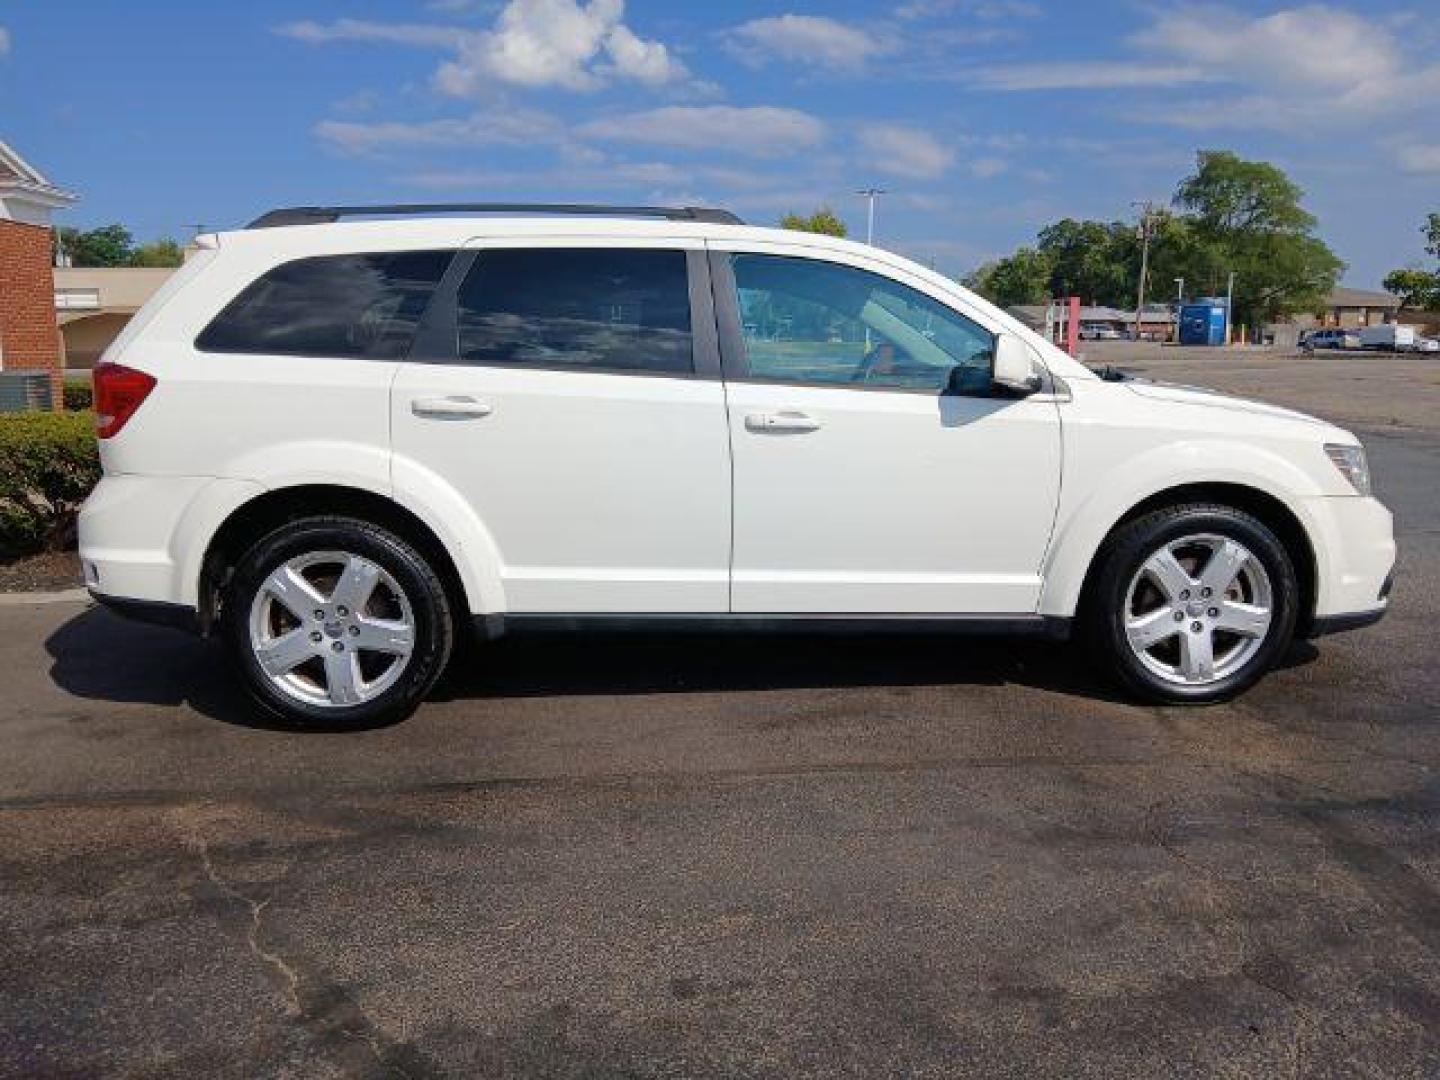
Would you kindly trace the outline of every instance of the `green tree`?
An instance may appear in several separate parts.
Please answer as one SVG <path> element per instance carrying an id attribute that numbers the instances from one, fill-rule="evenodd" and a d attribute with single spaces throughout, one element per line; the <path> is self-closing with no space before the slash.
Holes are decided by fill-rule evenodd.
<path id="1" fill-rule="evenodd" d="M 60 247 L 77 267 L 111 267 L 127 265 L 133 252 L 133 239 L 131 233 L 121 225 L 117 223 L 82 232 L 74 228 L 62 228 L 59 232 Z"/>
<path id="2" fill-rule="evenodd" d="M 1139 249 L 1134 237 L 1134 228 L 1123 223 L 1105 223 L 1097 221 L 1078 221 L 1068 218 L 1042 229 L 1038 236 L 1039 251 L 1048 257 L 1051 265 L 1049 292 L 1055 296 L 1079 296 L 1083 303 L 1117 306 L 1133 302 L 1139 262 Z"/>
<path id="3" fill-rule="evenodd" d="M 985 264 L 965 279 L 964 284 L 1001 307 L 1023 304 L 1044 304 L 1050 296 L 1050 282 L 1053 267 L 1049 256 L 1031 247 L 1023 247 L 1010 256 Z"/>
<path id="4" fill-rule="evenodd" d="M 1224 283 L 1220 275 L 1235 272 L 1234 321 L 1254 326 L 1318 306 L 1335 284 L 1345 264 L 1313 233 L 1317 220 L 1299 204 L 1304 192 L 1280 169 L 1265 162 L 1245 161 L 1230 151 L 1202 151 L 1197 154 L 1196 171 L 1179 183 L 1173 203 L 1187 214 L 1193 240 L 1190 253 L 1199 282 L 1205 282 L 1208 268 L 1212 292 Z"/>
<path id="5" fill-rule="evenodd" d="M 1386 290 L 1400 297 L 1404 306 L 1417 309 L 1440 311 L 1440 262 L 1435 271 L 1429 271 L 1416 267 L 1392 271 L 1384 280 L 1383 285 Z M 1421 230 L 1426 239 L 1426 251 L 1440 261 L 1440 212 L 1431 212 Z"/>
<path id="6" fill-rule="evenodd" d="M 794 213 L 787 213 L 780 219 L 780 228 L 822 234 L 843 238 L 848 235 L 848 230 L 844 222 L 827 206 L 823 206 L 807 217 Z"/>
<path id="7" fill-rule="evenodd" d="M 61 228 L 58 232 L 59 248 L 70 257 L 72 265 L 79 267 L 179 267 L 183 262 L 183 252 L 178 242 L 167 236 L 137 247 L 129 230 L 117 223 L 86 231 L 70 228 Z"/>
<path id="8" fill-rule="evenodd" d="M 138 267 L 179 267 L 184 261 L 183 251 L 176 240 L 166 237 L 135 248 L 128 261 L 128 265 Z"/>

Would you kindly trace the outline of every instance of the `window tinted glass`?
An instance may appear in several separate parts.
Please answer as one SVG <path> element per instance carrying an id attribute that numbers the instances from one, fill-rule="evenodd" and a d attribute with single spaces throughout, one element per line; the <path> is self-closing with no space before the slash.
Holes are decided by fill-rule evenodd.
<path id="1" fill-rule="evenodd" d="M 461 362 L 689 373 L 693 370 L 690 313 L 685 252 L 668 250 L 562 249 L 482 250 L 462 286 L 458 298 L 458 349 Z"/>
<path id="2" fill-rule="evenodd" d="M 430 297 L 454 254 L 450 251 L 417 251 L 316 257 L 297 260 L 275 267 L 245 289 L 199 336 L 196 346 L 204 351 L 339 357 L 398 358 L 405 356 Z"/>
<path id="3" fill-rule="evenodd" d="M 960 388 L 982 393 L 989 389 L 994 341 L 992 335 L 970 320 L 919 292 L 883 276 L 840 265 L 796 258 L 738 254 L 733 261 L 750 378 L 803 383 L 836 383 L 883 388 L 941 390 L 948 386 L 953 368 L 961 368 Z"/>

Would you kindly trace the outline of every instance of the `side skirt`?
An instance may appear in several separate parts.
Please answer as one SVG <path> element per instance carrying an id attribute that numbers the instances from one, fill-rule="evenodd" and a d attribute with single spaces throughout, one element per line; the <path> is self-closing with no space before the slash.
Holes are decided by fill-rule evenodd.
<path id="1" fill-rule="evenodd" d="M 759 633 L 868 635 L 887 634 L 920 635 L 980 635 L 1037 637 L 1062 641 L 1070 637 L 1072 618 L 1035 615 L 877 614 L 659 614 L 637 613 L 612 614 L 522 613 L 517 614 L 473 616 L 476 633 L 487 640 L 511 634 L 537 633 L 694 633 L 698 634 Z"/>

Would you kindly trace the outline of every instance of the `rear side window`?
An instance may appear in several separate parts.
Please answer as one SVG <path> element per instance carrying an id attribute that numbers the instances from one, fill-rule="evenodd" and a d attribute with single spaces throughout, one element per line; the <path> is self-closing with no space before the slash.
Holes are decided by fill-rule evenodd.
<path id="1" fill-rule="evenodd" d="M 300 259 L 276 266 L 250 285 L 216 317 L 195 341 L 202 351 L 377 359 L 399 359 L 408 352 L 419 322 L 434 291 L 454 254 L 450 249 L 327 256 Z"/>
<path id="2" fill-rule="evenodd" d="M 694 371 L 686 257 L 680 250 L 544 249 L 481 250 L 457 297 L 457 348 L 462 363 L 687 374 Z"/>

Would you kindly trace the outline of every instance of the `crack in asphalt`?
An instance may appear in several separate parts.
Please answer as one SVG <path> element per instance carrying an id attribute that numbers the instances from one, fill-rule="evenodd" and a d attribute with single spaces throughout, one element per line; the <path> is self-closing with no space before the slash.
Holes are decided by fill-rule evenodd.
<path id="1" fill-rule="evenodd" d="M 219 891 L 246 906 L 250 913 L 250 926 L 247 936 L 247 942 L 252 953 L 265 964 L 275 969 L 287 981 L 290 1010 L 298 1017 L 304 1013 L 299 996 L 300 977 L 294 969 L 281 955 L 265 949 L 260 942 L 264 910 L 270 902 L 269 898 L 257 901 L 224 881 L 217 872 L 210 854 L 208 843 L 200 836 L 192 836 L 191 842 L 197 853 L 207 878 Z"/>
<path id="2" fill-rule="evenodd" d="M 1247 933 L 1247 922 L 1229 903 L 1225 883 L 1202 864 L 1195 862 L 1172 842 L 1170 831 L 1155 820 L 1157 811 L 1165 800 L 1151 802 L 1146 808 L 1144 834 L 1154 845 L 1182 867 L 1186 873 L 1203 881 L 1209 886 L 1206 895 L 1207 905 L 1220 913 L 1224 923 L 1229 924 L 1237 933 L 1242 958 L 1235 971 L 1241 978 L 1262 990 L 1284 1001 L 1295 1018 L 1290 1043 L 1290 1076 L 1297 1079 L 1303 1072 L 1305 1034 L 1315 1025 L 1312 1011 L 1302 1000 L 1279 984 L 1260 977 L 1254 969 L 1259 959 L 1254 955 Z M 1202 925 L 1200 929 L 1217 940 L 1221 937 L 1214 928 Z M 1243 770 L 1237 770 L 1243 775 L 1249 775 Z"/>
<path id="3" fill-rule="evenodd" d="M 379 1076 L 423 1080 L 444 1074 L 408 1043 L 398 1043 L 386 1037 L 341 987 L 327 984 L 318 974 L 304 971 L 305 966 L 298 960 L 292 962 L 263 944 L 265 913 L 271 898 L 257 899 L 226 881 L 216 867 L 208 842 L 191 825 L 183 827 L 189 847 L 195 852 L 207 881 L 222 895 L 248 912 L 247 946 L 252 955 L 284 981 L 287 1010 L 293 1020 L 310 1032 L 318 1049 L 329 1053 L 344 1075 L 360 1077 Z M 352 1050 L 364 1056 L 357 1060 Z"/>

